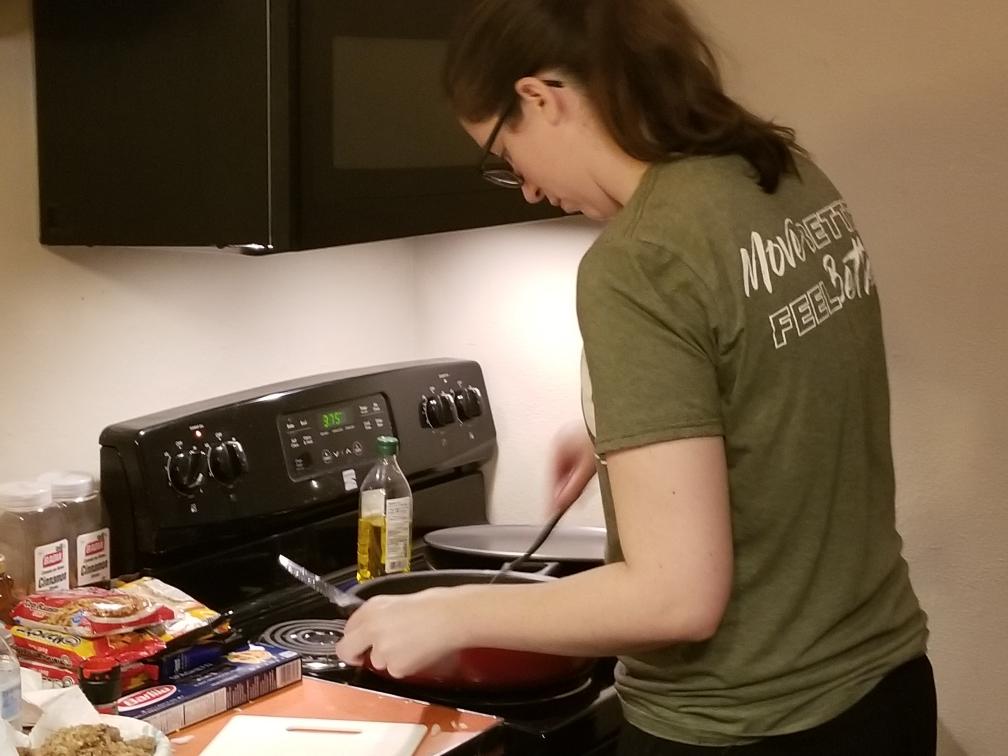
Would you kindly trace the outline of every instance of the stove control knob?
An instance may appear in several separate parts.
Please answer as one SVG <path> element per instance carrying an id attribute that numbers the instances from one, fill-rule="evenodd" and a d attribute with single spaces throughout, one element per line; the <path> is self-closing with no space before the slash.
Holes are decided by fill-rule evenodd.
<path id="1" fill-rule="evenodd" d="M 440 427 L 443 423 L 440 420 L 440 405 L 436 398 L 424 396 L 421 399 L 419 411 L 421 425 L 431 429 Z"/>
<path id="2" fill-rule="evenodd" d="M 456 420 L 454 399 L 450 393 L 442 392 L 438 397 L 438 414 L 441 426 L 453 423 Z"/>
<path id="3" fill-rule="evenodd" d="M 203 450 L 192 449 L 187 452 L 181 452 L 170 458 L 167 467 L 168 480 L 171 486 L 176 490 L 183 493 L 189 493 L 200 487 L 205 482 L 207 466 L 207 456 Z"/>
<path id="4" fill-rule="evenodd" d="M 482 396 L 480 390 L 474 386 L 470 385 L 465 390 L 463 396 L 463 402 L 466 408 L 466 415 L 470 418 L 477 417 L 482 414 Z"/>
<path id="5" fill-rule="evenodd" d="M 209 470 L 214 479 L 226 485 L 230 485 L 241 475 L 248 471 L 248 461 L 241 443 L 234 439 L 218 444 L 211 449 L 209 455 Z"/>
<path id="6" fill-rule="evenodd" d="M 456 415 L 460 422 L 470 419 L 469 408 L 467 404 L 464 390 L 460 389 L 459 390 L 451 392 L 454 402 Z"/>

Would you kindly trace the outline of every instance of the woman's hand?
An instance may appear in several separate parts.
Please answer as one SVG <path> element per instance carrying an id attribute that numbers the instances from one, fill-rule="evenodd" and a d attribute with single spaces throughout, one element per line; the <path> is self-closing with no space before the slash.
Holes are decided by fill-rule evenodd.
<path id="1" fill-rule="evenodd" d="M 382 595 L 369 599 L 353 613 L 347 623 L 343 637 L 335 646 L 336 653 L 345 663 L 361 665 L 370 651 L 370 665 L 396 678 L 406 677 L 435 664 L 446 656 L 464 647 L 466 639 L 464 617 L 460 617 L 455 607 L 458 589 L 435 588 L 408 595 Z"/>
<path id="2" fill-rule="evenodd" d="M 549 507 L 550 514 L 565 511 L 576 501 L 596 472 L 594 448 L 583 424 L 568 426 L 558 434 L 554 443 L 551 466 L 551 486 L 552 494 Z"/>

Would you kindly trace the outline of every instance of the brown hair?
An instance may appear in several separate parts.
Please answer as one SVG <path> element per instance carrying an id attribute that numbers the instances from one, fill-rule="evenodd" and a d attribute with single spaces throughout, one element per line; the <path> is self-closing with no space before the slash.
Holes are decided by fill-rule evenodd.
<path id="1" fill-rule="evenodd" d="M 555 68 L 582 86 L 604 125 L 624 152 L 645 162 L 669 161 L 677 156 L 739 154 L 758 172 L 758 183 L 767 193 L 775 192 L 783 172 L 797 172 L 793 152 L 805 152 L 796 142 L 794 131 L 755 116 L 726 95 L 711 47 L 676 0 L 479 0 L 463 15 L 449 46 L 444 75 L 445 88 L 458 116 L 476 123 L 500 114 L 515 99 L 514 84 L 519 78 Z"/>

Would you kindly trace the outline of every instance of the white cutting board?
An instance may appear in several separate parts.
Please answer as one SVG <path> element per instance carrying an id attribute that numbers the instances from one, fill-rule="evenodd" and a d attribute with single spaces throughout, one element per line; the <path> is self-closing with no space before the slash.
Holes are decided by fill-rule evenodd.
<path id="1" fill-rule="evenodd" d="M 285 754 L 313 756 L 412 756 L 427 731 L 426 726 L 418 724 L 238 715 L 233 717 L 202 752 L 202 756 L 276 756 Z M 356 730 L 361 734 L 347 734 L 331 732 L 291 732 L 290 727 Z"/>

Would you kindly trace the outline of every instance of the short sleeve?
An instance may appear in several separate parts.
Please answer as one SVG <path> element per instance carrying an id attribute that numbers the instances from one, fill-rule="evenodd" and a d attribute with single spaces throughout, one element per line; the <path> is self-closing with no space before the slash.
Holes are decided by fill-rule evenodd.
<path id="1" fill-rule="evenodd" d="M 710 290 L 680 255 L 659 246 L 635 241 L 597 243 L 583 258 L 578 272 L 577 307 L 584 348 L 594 420 L 595 446 L 599 453 L 689 437 L 724 435 L 717 376 L 717 347 L 710 312 L 714 310 Z"/>

